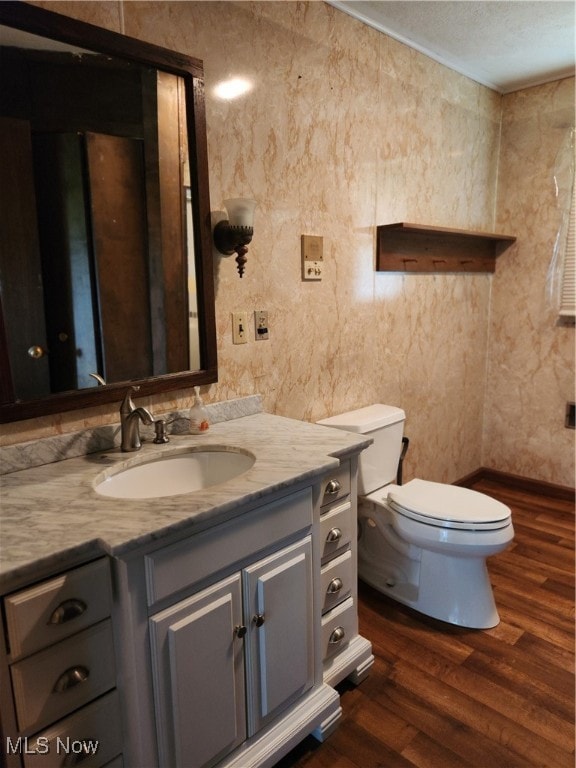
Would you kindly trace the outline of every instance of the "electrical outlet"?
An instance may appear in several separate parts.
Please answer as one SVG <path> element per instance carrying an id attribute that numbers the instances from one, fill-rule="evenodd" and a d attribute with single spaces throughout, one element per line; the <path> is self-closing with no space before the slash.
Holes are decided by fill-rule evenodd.
<path id="1" fill-rule="evenodd" d="M 264 310 L 254 310 L 255 336 L 256 341 L 261 340 L 269 340 L 268 312 Z"/>
<path id="2" fill-rule="evenodd" d="M 318 281 L 322 280 L 323 274 L 323 238 L 319 236 L 301 235 L 302 281 Z"/>
<path id="3" fill-rule="evenodd" d="M 232 336 L 233 344 L 243 344 L 248 342 L 248 317 L 247 312 L 237 312 L 232 314 Z"/>

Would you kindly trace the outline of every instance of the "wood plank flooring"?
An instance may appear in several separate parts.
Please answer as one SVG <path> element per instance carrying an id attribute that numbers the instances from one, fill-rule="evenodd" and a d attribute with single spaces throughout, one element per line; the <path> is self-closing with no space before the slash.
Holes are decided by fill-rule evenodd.
<path id="1" fill-rule="evenodd" d="M 343 720 L 335 732 L 321 745 L 310 736 L 279 763 L 276 768 L 463 768 L 512 768 L 518 766 L 539 766 L 543 768 L 574 768 L 574 503 L 545 495 L 529 494 L 496 481 L 480 480 L 472 486 L 511 506 L 516 539 L 508 550 L 487 562 L 502 623 L 492 630 L 467 630 L 429 619 L 394 602 L 364 584 L 360 583 L 359 614 L 361 633 L 372 642 L 375 663 L 368 677 L 357 688 L 345 682 L 339 688 L 342 695 Z"/>

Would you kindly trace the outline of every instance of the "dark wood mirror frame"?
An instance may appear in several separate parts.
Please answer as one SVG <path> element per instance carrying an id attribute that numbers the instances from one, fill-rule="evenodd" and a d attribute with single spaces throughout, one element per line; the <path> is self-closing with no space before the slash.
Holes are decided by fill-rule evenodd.
<path id="1" fill-rule="evenodd" d="M 200 60 L 51 12 L 22 2 L 9 0 L 0 3 L 0 24 L 90 50 L 153 67 L 181 77 L 185 85 L 193 212 L 198 314 L 200 321 L 200 349 L 201 369 L 158 376 L 129 382 L 141 387 L 139 396 L 161 393 L 217 381 L 217 356 L 208 172 L 203 66 Z M 128 382 L 110 384 L 102 387 L 54 394 L 37 400 L 15 402 L 5 377 L 0 377 L 0 423 L 21 420 L 120 401 Z M 0 306 L 0 369 L 9 370 L 8 352 L 2 312 Z"/>

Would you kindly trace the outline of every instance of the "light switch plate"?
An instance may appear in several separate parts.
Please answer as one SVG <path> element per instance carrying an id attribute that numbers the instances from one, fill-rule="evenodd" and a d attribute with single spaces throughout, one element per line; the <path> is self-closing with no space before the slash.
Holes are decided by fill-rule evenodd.
<path id="1" fill-rule="evenodd" d="M 322 279 L 323 273 L 323 237 L 319 236 L 301 235 L 301 242 L 302 274 L 302 281 L 318 281 Z"/>
<path id="2" fill-rule="evenodd" d="M 243 344 L 248 342 L 248 316 L 247 312 L 237 312 L 232 314 L 232 336 L 233 344 Z"/>

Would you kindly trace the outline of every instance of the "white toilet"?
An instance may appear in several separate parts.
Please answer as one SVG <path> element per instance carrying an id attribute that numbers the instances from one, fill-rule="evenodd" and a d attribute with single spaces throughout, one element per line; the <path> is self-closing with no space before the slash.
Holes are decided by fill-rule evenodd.
<path id="1" fill-rule="evenodd" d="M 380 591 L 426 615 L 454 624 L 471 628 L 489 628 L 497 625 L 499 620 L 486 565 L 486 558 L 502 551 L 512 542 L 514 534 L 510 508 L 483 494 L 461 487 L 415 479 L 403 485 L 395 485 L 401 451 L 405 413 L 398 407 L 376 404 L 322 420 L 319 424 L 368 435 L 374 440 L 373 444 L 362 452 L 359 459 L 358 490 L 359 539 L 358 544 L 358 569 L 360 578 Z"/>

